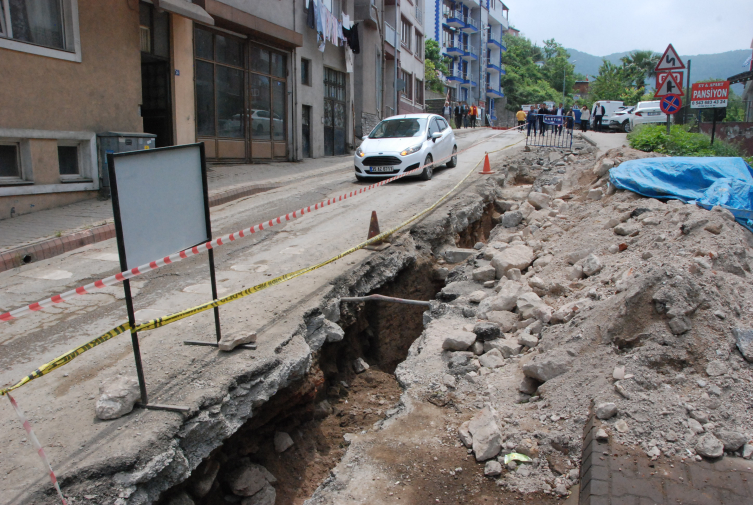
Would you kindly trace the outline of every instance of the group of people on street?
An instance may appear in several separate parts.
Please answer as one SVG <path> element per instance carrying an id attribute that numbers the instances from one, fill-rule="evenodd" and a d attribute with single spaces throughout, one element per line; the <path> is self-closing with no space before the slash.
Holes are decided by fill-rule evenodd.
<path id="1" fill-rule="evenodd" d="M 534 135 L 547 133 L 548 127 L 558 134 L 562 134 L 563 124 L 567 129 L 572 130 L 576 125 L 580 126 L 581 131 L 587 132 L 591 118 L 591 112 L 585 105 L 579 108 L 576 103 L 572 108 L 566 109 L 561 102 L 558 107 L 553 107 L 550 111 L 545 104 L 536 104 L 530 108 L 527 112 L 522 108 L 516 113 L 516 119 L 520 128 L 526 125 L 527 135 L 531 135 L 531 130 L 533 130 Z M 602 119 L 605 114 L 605 108 L 597 101 L 594 110 L 594 131 L 600 131 L 602 127 Z M 549 125 L 545 123 L 544 118 L 546 115 L 563 117 L 562 125 Z"/>
<path id="2" fill-rule="evenodd" d="M 450 122 L 454 117 L 454 124 L 455 128 L 476 128 L 477 120 L 480 113 L 479 108 L 475 105 L 468 106 L 466 102 L 455 102 L 454 107 L 446 100 L 443 110 L 443 116 Z"/>

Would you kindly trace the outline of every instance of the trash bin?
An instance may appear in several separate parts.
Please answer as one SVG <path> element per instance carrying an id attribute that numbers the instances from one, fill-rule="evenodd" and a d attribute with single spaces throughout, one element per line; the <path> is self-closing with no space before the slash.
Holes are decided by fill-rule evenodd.
<path id="1" fill-rule="evenodd" d="M 100 188 L 101 195 L 105 198 L 109 198 L 110 192 L 109 169 L 107 163 L 107 154 L 150 149 L 155 148 L 156 135 L 148 133 L 128 132 L 105 132 L 97 135 Z"/>

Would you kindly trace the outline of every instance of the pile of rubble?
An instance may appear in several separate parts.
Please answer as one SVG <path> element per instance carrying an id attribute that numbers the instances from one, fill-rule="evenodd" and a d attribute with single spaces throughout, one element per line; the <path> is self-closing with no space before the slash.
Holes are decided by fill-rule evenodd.
<path id="1" fill-rule="evenodd" d="M 704 458 L 737 457 L 750 458 L 753 453 L 753 389 L 753 293 L 748 282 L 753 236 L 720 207 L 709 211 L 676 201 L 650 200 L 608 185 L 608 170 L 626 160 L 652 155 L 623 147 L 596 158 L 593 148 L 581 143 L 568 155 L 543 150 L 526 152 L 509 161 L 506 187 L 497 191 L 495 223 L 488 243 L 477 243 L 474 249 L 448 248 L 438 266 L 447 283 L 425 315 L 425 330 L 395 373 L 408 394 L 416 397 L 451 396 L 454 403 L 477 411 L 473 418 L 457 427 L 459 440 L 480 464 L 479 471 L 510 490 L 564 494 L 578 481 L 582 428 L 591 413 L 603 422 L 599 436 L 644 452 L 648 459 L 670 458 L 689 463 Z"/>

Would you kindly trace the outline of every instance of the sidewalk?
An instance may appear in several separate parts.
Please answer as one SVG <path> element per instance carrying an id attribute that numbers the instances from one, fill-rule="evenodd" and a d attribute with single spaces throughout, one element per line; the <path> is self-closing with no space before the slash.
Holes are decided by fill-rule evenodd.
<path id="1" fill-rule="evenodd" d="M 10 219 L 0 220 L 0 272 L 30 262 L 55 256 L 82 246 L 115 237 L 112 213 L 112 204 L 110 200 L 101 201 L 95 198 L 62 207 L 40 211 Z M 211 207 L 254 194 L 283 186 L 300 179 L 302 175 L 314 176 L 348 168 L 352 165 L 352 155 L 304 160 L 300 162 L 285 162 L 258 164 L 209 166 L 207 177 Z"/>

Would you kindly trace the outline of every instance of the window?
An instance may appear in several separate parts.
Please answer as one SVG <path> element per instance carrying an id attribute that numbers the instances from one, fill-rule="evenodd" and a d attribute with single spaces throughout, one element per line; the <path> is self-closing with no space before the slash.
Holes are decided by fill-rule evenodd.
<path id="1" fill-rule="evenodd" d="M 382 108 L 382 90 L 383 82 L 381 53 L 377 48 L 376 53 L 375 67 L 376 73 L 376 110 L 381 112 Z"/>
<path id="2" fill-rule="evenodd" d="M 412 25 L 404 18 L 402 18 L 401 25 L 401 41 L 403 46 L 409 51 L 411 50 L 411 33 Z"/>
<path id="3" fill-rule="evenodd" d="M 243 43 L 238 39 L 196 28 L 194 33 L 195 53 L 195 75 L 197 131 L 198 136 L 214 136 L 228 138 L 244 138 L 246 115 L 244 109 L 244 88 L 245 80 Z"/>
<path id="4" fill-rule="evenodd" d="M 73 176 L 78 177 L 80 174 L 80 167 L 78 151 L 78 146 L 74 145 L 73 146 L 59 145 L 58 148 L 58 152 L 59 172 L 61 176 Z M 60 177 L 64 179 L 66 177 Z"/>
<path id="5" fill-rule="evenodd" d="M 415 78 L 415 103 L 418 105 L 423 105 L 424 91 L 424 85 L 422 80 Z"/>
<path id="6" fill-rule="evenodd" d="M 306 59 L 301 57 L 301 83 L 305 85 L 311 86 L 311 60 Z"/>
<path id="7" fill-rule="evenodd" d="M 0 47 L 76 61 L 80 61 L 80 51 L 78 52 L 78 39 L 77 0 L 0 0 Z M 56 51 L 64 51 L 74 54 L 64 55 Z"/>
<path id="8" fill-rule="evenodd" d="M 21 174 L 19 158 L 19 153 L 18 144 L 0 144 L 0 182 L 7 182 L 20 179 Z"/>
<path id="9" fill-rule="evenodd" d="M 448 28 L 443 26 L 442 37 L 442 43 L 444 48 L 454 47 L 453 40 L 453 32 Z"/>
<path id="10" fill-rule="evenodd" d="M 442 131 L 447 129 L 449 126 L 447 122 L 442 118 L 437 118 L 439 126 Z"/>
<path id="11" fill-rule="evenodd" d="M 164 58 L 169 58 L 169 15 L 165 12 L 158 12 L 151 6 L 141 2 L 139 5 L 140 10 L 139 14 L 140 24 L 140 48 L 141 52 L 155 55 Z"/>
<path id="12" fill-rule="evenodd" d="M 432 118 L 430 124 L 428 134 L 430 136 L 434 133 L 438 133 L 443 129 L 439 127 L 439 126 L 436 118 Z"/>
<path id="13" fill-rule="evenodd" d="M 424 35 L 417 30 L 415 32 L 415 55 L 419 60 L 423 60 Z"/>
<path id="14" fill-rule="evenodd" d="M 413 75 L 402 70 L 401 69 L 402 79 L 404 83 L 404 88 L 402 92 L 403 96 L 405 96 L 408 100 L 412 100 L 413 96 Z"/>

